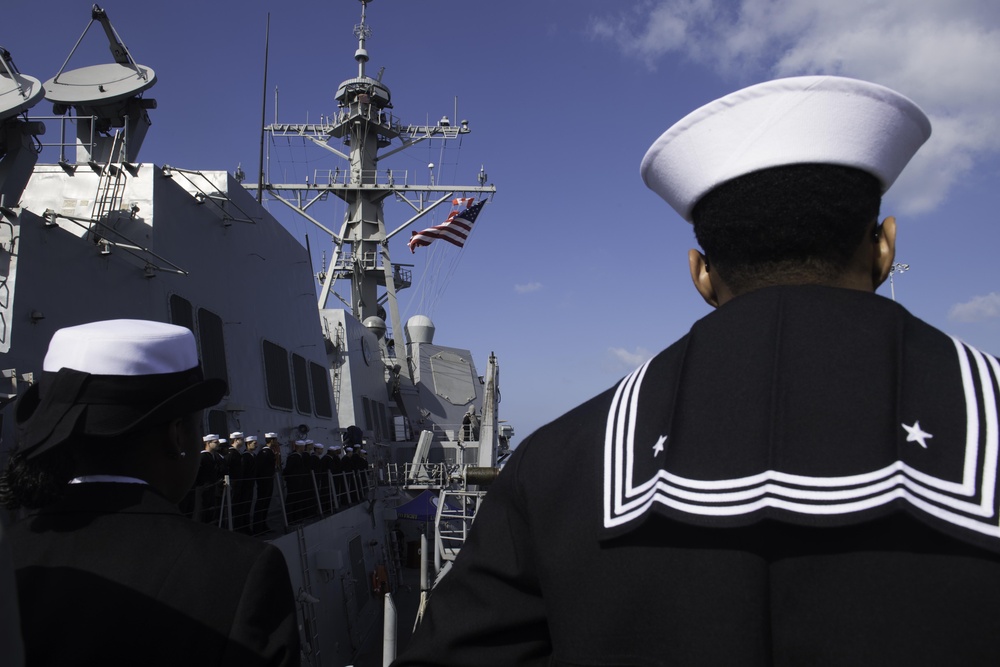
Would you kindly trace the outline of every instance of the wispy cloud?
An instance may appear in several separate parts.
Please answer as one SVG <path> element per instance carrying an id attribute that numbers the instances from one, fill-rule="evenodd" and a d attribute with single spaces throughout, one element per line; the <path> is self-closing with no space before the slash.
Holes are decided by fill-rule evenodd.
<path id="1" fill-rule="evenodd" d="M 1000 78 L 996 74 L 996 63 L 1000 61 L 1000 3 L 987 0 L 799 0 L 647 0 L 619 13 L 593 19 L 590 31 L 595 38 L 614 41 L 624 53 L 645 63 L 652 70 L 662 58 L 675 53 L 735 81 L 735 87 L 769 78 L 807 74 L 837 74 L 870 80 L 896 89 L 916 101 L 931 118 L 934 133 L 892 189 L 904 213 L 928 211 L 940 203 L 954 183 L 970 172 L 978 160 L 1000 152 Z"/>
<path id="2" fill-rule="evenodd" d="M 990 319 L 1000 318 L 1000 293 L 993 292 L 984 296 L 977 296 L 969 301 L 952 306 L 948 316 L 950 320 L 960 322 L 979 322 Z"/>
<path id="3" fill-rule="evenodd" d="M 609 348 L 608 351 L 615 370 L 621 370 L 630 371 L 642 364 L 653 356 L 649 350 L 638 346 L 634 351 L 630 351 L 623 348 Z"/>
<path id="4" fill-rule="evenodd" d="M 538 282 L 531 282 L 533 283 L 520 284 L 516 284 L 514 287 L 515 292 L 519 294 L 534 292 L 538 291 L 542 289 L 542 284 Z"/>

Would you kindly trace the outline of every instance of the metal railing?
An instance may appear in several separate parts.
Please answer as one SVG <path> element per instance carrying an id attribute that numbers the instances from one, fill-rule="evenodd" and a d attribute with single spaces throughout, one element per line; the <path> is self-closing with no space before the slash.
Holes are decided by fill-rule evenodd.
<path id="1" fill-rule="evenodd" d="M 300 475 L 286 475 L 276 471 L 273 476 L 245 478 L 222 478 L 213 482 L 194 487 L 181 502 L 181 512 L 196 520 L 213 524 L 225 529 L 261 536 L 273 532 L 285 533 L 294 525 L 319 520 L 362 502 L 368 497 L 369 491 L 378 485 L 378 476 L 374 468 L 362 470 L 345 471 L 340 473 L 308 471 Z"/>

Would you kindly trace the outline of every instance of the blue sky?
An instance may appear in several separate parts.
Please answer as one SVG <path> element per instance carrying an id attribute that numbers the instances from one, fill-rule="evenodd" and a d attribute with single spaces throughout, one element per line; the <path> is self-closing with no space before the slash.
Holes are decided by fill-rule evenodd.
<path id="1" fill-rule="evenodd" d="M 422 123 L 458 113 L 473 129 L 457 149 L 421 145 L 387 160 L 387 168 L 408 170 L 425 183 L 433 161 L 438 183 L 473 183 L 482 164 L 498 190 L 463 251 L 439 243 L 410 255 L 402 233 L 390 249 L 396 262 L 412 262 L 425 280 L 401 295 L 404 318 L 419 312 L 433 317 L 439 343 L 471 348 L 481 370 L 493 350 L 501 363 L 502 417 L 514 424 L 517 444 L 531 431 L 605 388 L 681 335 L 709 310 L 691 286 L 685 252 L 695 245 L 690 227 L 642 184 L 637 167 L 649 144 L 691 110 L 736 89 L 777 76 L 828 73 L 865 78 L 897 89 L 917 102 L 931 117 L 935 133 L 885 198 L 882 213 L 898 216 L 898 260 L 911 267 L 894 279 L 896 298 L 919 317 L 987 351 L 1000 354 L 1000 273 L 995 262 L 1000 239 L 1000 76 L 1000 5 L 992 0 L 645 0 L 610 2 L 591 0 L 376 0 L 368 7 L 370 76 L 384 66 L 395 109 L 404 122 Z M 140 3 L 117 0 L 101 4 L 136 59 L 155 70 L 159 82 L 146 95 L 159 101 L 140 159 L 187 168 L 234 170 L 239 163 L 252 179 L 258 160 L 264 30 L 271 12 L 267 121 L 274 120 L 274 88 L 281 122 L 315 121 L 336 109 L 333 95 L 340 81 L 355 75 L 353 27 L 360 17 L 360 3 L 346 0 L 324 2 L 229 0 Z M 90 2 L 42 1 L 5 7 L 0 39 L 21 71 L 45 81 L 57 72 L 89 20 Z M 272 145 L 272 181 L 297 178 L 333 163 L 285 145 Z M 70 68 L 109 60 L 103 33 L 94 25 Z M 293 219 L 276 203 L 269 208 L 309 243 L 318 263 L 329 244 L 316 229 Z M 318 214 L 339 230 L 344 209 L 334 204 Z M 387 206 L 390 230 L 410 216 L 406 209 Z M 44 101 L 34 113 L 50 113 Z"/>

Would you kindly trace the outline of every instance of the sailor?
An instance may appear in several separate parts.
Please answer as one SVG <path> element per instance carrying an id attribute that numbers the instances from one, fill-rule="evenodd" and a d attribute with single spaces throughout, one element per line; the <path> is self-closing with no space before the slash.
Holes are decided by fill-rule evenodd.
<path id="1" fill-rule="evenodd" d="M 220 436 L 213 433 L 203 436 L 203 448 L 199 457 L 199 467 L 193 491 L 200 495 L 201 506 L 199 520 L 205 523 L 218 522 L 218 506 L 219 491 L 223 482 L 222 467 L 217 452 L 220 442 Z"/>
<path id="2" fill-rule="evenodd" d="M 314 443 L 314 450 L 315 468 L 314 473 L 319 500 L 319 507 L 317 512 L 321 509 L 323 514 L 330 514 L 329 490 L 330 488 L 329 479 L 326 471 L 328 466 L 325 462 L 327 458 L 327 448 L 325 444 L 321 443 Z"/>
<path id="3" fill-rule="evenodd" d="M 319 462 L 319 457 L 316 451 L 316 443 L 310 439 L 306 439 L 303 458 L 306 467 L 305 478 L 304 502 L 303 513 L 306 518 L 310 518 L 315 517 L 318 513 L 317 501 Z"/>
<path id="4" fill-rule="evenodd" d="M 337 479 L 334 476 L 336 471 L 340 469 L 340 459 L 338 454 L 342 450 L 342 446 L 338 444 L 333 444 L 328 447 L 325 454 L 321 459 L 320 464 L 320 474 L 325 486 L 324 494 L 322 497 L 325 513 L 329 514 L 336 510 L 336 504 L 332 498 L 338 493 Z"/>
<path id="5" fill-rule="evenodd" d="M 213 520 L 220 526 L 226 525 L 224 520 L 226 516 L 226 497 L 227 493 L 231 493 L 230 485 L 231 481 L 226 453 L 228 449 L 228 439 L 224 437 L 218 437 L 217 446 L 211 450 L 220 474 L 221 484 L 215 485 L 215 498 L 216 516 Z"/>
<path id="6" fill-rule="evenodd" d="M 692 225 L 700 248 L 687 257 L 695 288 L 714 311 L 694 324 L 689 333 L 610 389 L 542 428 L 519 446 L 495 481 L 452 568 L 435 588 L 420 626 L 396 665 L 877 665 L 1000 664 L 1000 542 L 997 471 L 998 360 L 943 334 L 875 292 L 893 268 L 896 234 L 894 217 L 879 222 L 881 197 L 930 134 L 930 121 L 912 101 L 883 86 L 841 77 L 811 76 L 774 80 L 738 91 L 691 113 L 657 139 L 642 161 L 642 179 Z"/>
<path id="7" fill-rule="evenodd" d="M 463 417 L 460 435 L 460 442 L 478 442 L 479 438 L 480 421 L 473 405 L 469 405 L 466 413 Z"/>
<path id="8" fill-rule="evenodd" d="M 287 457 L 283 473 L 287 494 L 286 502 L 288 523 L 294 523 L 301 521 L 304 516 L 304 503 L 306 464 L 304 458 L 305 440 L 295 440 L 293 446 L 293 450 Z"/>
<path id="9" fill-rule="evenodd" d="M 26 664 L 156 664 L 298 665 L 300 656 L 294 597 L 283 556 L 275 546 L 186 519 L 175 506 L 195 480 L 200 464 L 198 429 L 205 409 L 216 404 L 227 390 L 223 380 L 203 378 L 193 334 L 184 327 L 139 320 L 112 320 L 59 329 L 52 338 L 37 381 L 21 396 L 14 412 L 18 443 L 0 483 L 3 504 L 9 509 L 26 508 L 32 511 L 10 528 L 10 538 L 17 577 Z M 57 636 L 51 632 L 53 622 L 61 626 Z M 175 638 L 164 642 L 165 627 Z"/>
<path id="10" fill-rule="evenodd" d="M 243 476 L 241 484 L 242 488 L 240 492 L 241 504 L 237 529 L 247 533 L 252 532 L 252 511 L 257 481 L 256 476 L 257 444 L 257 436 L 249 435 L 244 438 L 245 446 L 242 456 L 241 464 Z"/>
<path id="11" fill-rule="evenodd" d="M 359 487 L 362 498 L 366 497 L 369 489 L 369 481 L 368 472 L 370 467 L 367 458 L 367 450 L 363 448 L 356 450 L 355 463 L 355 468 L 358 472 L 358 477 Z"/>
<path id="12" fill-rule="evenodd" d="M 277 434 L 273 432 L 265 432 L 265 446 L 260 449 L 255 462 L 255 470 L 257 497 L 253 511 L 252 532 L 256 535 L 260 535 L 268 531 L 267 519 L 273 492 L 275 471 L 280 471 L 280 446 L 277 439 Z"/>
<path id="13" fill-rule="evenodd" d="M 244 439 L 244 433 L 237 431 L 229 434 L 228 442 L 224 438 L 220 444 L 224 444 L 223 454 L 228 475 L 229 503 L 224 509 L 225 515 L 223 526 L 228 526 L 231 518 L 233 528 L 238 528 L 238 515 L 242 500 L 243 475 L 242 462 Z"/>
<path id="14" fill-rule="evenodd" d="M 339 509 L 339 505 L 349 504 L 349 500 L 347 496 L 347 481 L 345 473 L 345 448 L 341 445 L 333 445 L 331 448 L 333 455 L 333 459 L 330 463 L 330 472 L 333 477 L 334 483 L 334 492 L 337 500 L 335 509 Z"/>
<path id="15" fill-rule="evenodd" d="M 357 458 L 354 447 L 349 446 L 344 448 L 345 455 L 343 459 L 343 468 L 346 474 L 347 483 L 348 503 L 353 504 L 360 500 L 359 487 L 357 469 Z"/>

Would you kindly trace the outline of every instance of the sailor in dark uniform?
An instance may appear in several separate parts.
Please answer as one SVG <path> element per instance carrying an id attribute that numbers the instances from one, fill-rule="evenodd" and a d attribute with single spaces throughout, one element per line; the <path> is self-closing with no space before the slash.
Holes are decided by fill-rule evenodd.
<path id="1" fill-rule="evenodd" d="M 345 470 L 344 457 L 345 457 L 343 445 L 334 445 L 331 447 L 332 459 L 329 463 L 329 470 L 333 478 L 334 490 L 337 506 L 343 506 L 348 502 L 346 494 L 347 490 L 347 482 L 344 474 Z"/>
<path id="2" fill-rule="evenodd" d="M 345 448 L 345 456 L 343 460 L 343 466 L 346 474 L 349 503 L 352 504 L 359 502 L 360 498 L 360 485 L 358 471 L 358 458 L 354 447 L 349 446 Z"/>
<path id="3" fill-rule="evenodd" d="M 314 452 L 316 459 L 316 468 L 315 473 L 317 489 L 320 501 L 320 507 L 324 515 L 330 514 L 330 489 L 328 472 L 329 466 L 328 460 L 329 458 L 326 445 L 322 443 L 315 443 L 314 448 Z"/>
<path id="4" fill-rule="evenodd" d="M 289 524 L 301 521 L 304 517 L 304 501 L 306 465 L 303 452 L 305 447 L 305 440 L 296 440 L 286 460 L 283 475 L 287 492 L 286 505 Z"/>
<path id="5" fill-rule="evenodd" d="M 318 493 L 319 456 L 316 450 L 316 443 L 310 439 L 305 439 L 304 459 L 306 467 L 304 497 L 304 507 L 303 511 L 306 518 L 312 518 L 318 515 L 318 511 L 317 501 Z"/>
<path id="6" fill-rule="evenodd" d="M 265 436 L 265 445 L 257 455 L 255 466 L 257 497 L 253 512 L 253 534 L 260 535 L 268 531 L 267 519 L 274 487 L 274 478 L 276 469 L 280 470 L 280 450 L 277 446 L 277 434 L 269 431 Z M 275 449 L 279 452 L 276 459 Z"/>
<path id="7" fill-rule="evenodd" d="M 242 462 L 243 432 L 235 432 L 230 434 L 228 445 L 224 451 L 225 469 L 227 473 L 227 481 L 229 492 L 229 504 L 224 509 L 223 527 L 229 527 L 231 519 L 233 528 L 237 528 L 237 516 L 242 500 L 241 496 L 243 475 Z"/>
<path id="8" fill-rule="evenodd" d="M 227 495 L 231 496 L 231 483 L 230 472 L 226 455 L 228 448 L 228 439 L 219 436 L 217 446 L 211 451 L 219 477 L 220 483 L 213 486 L 214 495 L 213 508 L 213 515 L 210 521 L 217 526 L 228 528 L 228 518 Z"/>
<path id="9" fill-rule="evenodd" d="M 218 505 L 219 491 L 223 482 L 222 468 L 217 451 L 220 440 L 218 434 L 209 434 L 203 437 L 204 448 L 199 455 L 199 467 L 193 491 L 200 496 L 200 517 L 194 517 L 205 523 L 218 523 Z"/>
<path id="10" fill-rule="evenodd" d="M 714 311 L 694 324 L 689 333 L 608 390 L 534 433 L 519 446 L 491 488 L 452 569 L 436 585 L 420 626 L 395 665 L 1000 665 L 1000 488 L 1000 362 L 916 319 L 898 304 L 874 293 L 893 268 L 896 226 L 891 216 L 879 223 L 881 197 L 930 133 L 930 121 L 912 101 L 882 86 L 840 77 L 795 77 L 752 86 L 701 108 L 677 123 L 653 144 L 642 163 L 642 177 L 693 227 L 701 249 L 688 254 L 694 286 Z"/>
<path id="11" fill-rule="evenodd" d="M 243 477 L 240 490 L 241 503 L 237 530 L 248 533 L 252 532 L 252 512 L 257 481 L 256 477 L 257 443 L 257 436 L 249 435 L 244 438 L 245 447 L 241 459 Z"/>
<path id="12" fill-rule="evenodd" d="M 193 521 L 180 514 L 176 505 L 195 480 L 200 464 L 198 432 L 205 408 L 215 405 L 227 390 L 222 379 L 203 379 L 193 334 L 184 327 L 138 320 L 114 320 L 61 329 L 54 334 L 35 384 L 21 396 L 14 412 L 18 444 L 0 481 L 0 500 L 9 509 L 27 508 L 31 512 L 9 528 L 27 665 L 299 665 L 300 656 L 294 597 L 283 555 L 273 545 Z"/>

